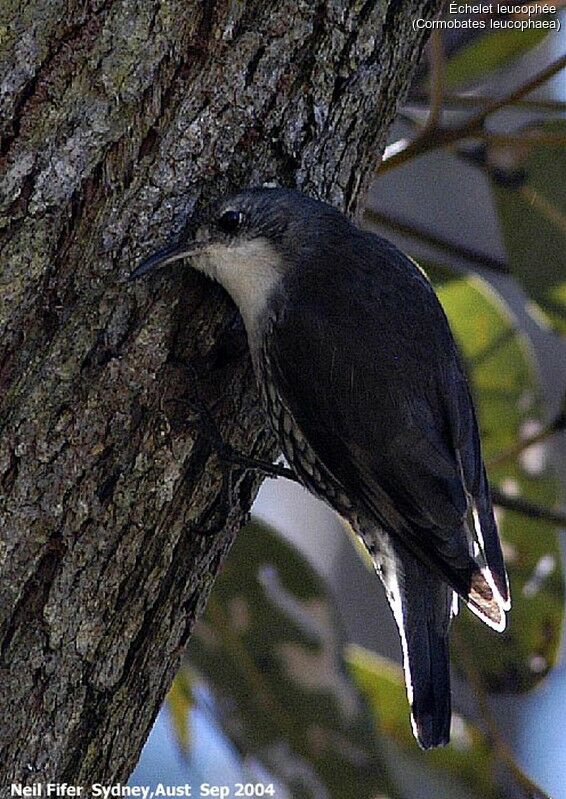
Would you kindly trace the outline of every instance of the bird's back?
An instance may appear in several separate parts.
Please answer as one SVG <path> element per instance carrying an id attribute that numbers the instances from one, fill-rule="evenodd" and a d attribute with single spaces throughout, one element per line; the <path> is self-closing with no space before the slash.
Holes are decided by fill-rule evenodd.
<path id="1" fill-rule="evenodd" d="M 487 568 L 496 593 L 507 603 L 507 583 L 483 466 L 474 408 L 461 362 L 444 313 L 429 282 L 419 268 L 388 242 L 350 226 L 352 235 L 333 237 L 330 252 L 312 248 L 297 268 L 290 270 L 271 300 L 262 342 L 260 372 L 289 419 L 286 424 L 297 431 L 322 468 L 317 469 L 348 498 L 355 512 L 373 518 L 468 600 L 475 571 Z M 486 613 L 496 627 L 503 626 L 502 608 L 488 606 Z M 476 606 L 485 601 L 476 595 Z M 476 530 L 476 516 L 482 529 Z"/>

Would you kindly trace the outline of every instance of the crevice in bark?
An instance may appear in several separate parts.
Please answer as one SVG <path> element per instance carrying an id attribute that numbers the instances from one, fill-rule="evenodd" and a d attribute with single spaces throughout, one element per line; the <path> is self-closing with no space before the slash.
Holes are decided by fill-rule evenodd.
<path id="1" fill-rule="evenodd" d="M 245 85 L 247 89 L 252 83 L 260 61 L 264 54 L 266 49 L 264 45 L 261 45 L 257 50 L 247 66 L 245 80 Z"/>
<path id="2" fill-rule="evenodd" d="M 44 553 L 38 562 L 35 571 L 25 585 L 20 598 L 13 610 L 10 620 L 0 638 L 0 658 L 6 658 L 14 638 L 28 624 L 30 619 L 39 619 L 43 610 L 51 584 L 55 578 L 60 567 L 61 558 L 65 550 L 65 544 L 56 536 L 52 536 Z"/>

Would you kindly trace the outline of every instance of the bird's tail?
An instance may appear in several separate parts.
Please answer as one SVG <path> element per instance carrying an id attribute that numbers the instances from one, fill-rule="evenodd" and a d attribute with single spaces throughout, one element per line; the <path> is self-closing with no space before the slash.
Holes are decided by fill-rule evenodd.
<path id="1" fill-rule="evenodd" d="M 393 543 L 380 531 L 379 555 L 375 557 L 377 571 L 386 588 L 387 596 L 399 630 L 402 645 L 406 686 L 410 705 L 413 731 L 420 746 L 427 749 L 448 743 L 451 717 L 451 698 L 448 635 L 453 611 L 455 594 L 451 588 L 399 544 Z"/>

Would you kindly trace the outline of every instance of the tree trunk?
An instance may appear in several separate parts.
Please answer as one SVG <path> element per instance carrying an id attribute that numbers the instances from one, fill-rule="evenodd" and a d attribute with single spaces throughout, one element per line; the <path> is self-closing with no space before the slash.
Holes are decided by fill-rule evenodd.
<path id="1" fill-rule="evenodd" d="M 375 166 L 387 131 L 422 48 L 424 33 L 412 31 L 412 19 L 435 14 L 439 0 L 358 1 L 176 0 L 33 0 L 25 5 L 2 3 L 0 236 L 2 249 L 0 362 L 2 522 L 0 550 L 1 739 L 0 790 L 9 792 L 9 784 L 65 781 L 75 784 L 124 781 L 131 772 L 218 570 L 254 498 L 259 478 L 233 467 L 230 480 L 188 402 L 197 392 L 213 411 L 224 437 L 239 449 L 261 458 L 276 454 L 259 407 L 239 316 L 221 290 L 186 269 L 171 270 L 166 276 L 127 286 L 122 280 L 141 259 L 179 234 L 194 210 L 235 188 L 271 181 L 297 187 L 353 213 Z"/>

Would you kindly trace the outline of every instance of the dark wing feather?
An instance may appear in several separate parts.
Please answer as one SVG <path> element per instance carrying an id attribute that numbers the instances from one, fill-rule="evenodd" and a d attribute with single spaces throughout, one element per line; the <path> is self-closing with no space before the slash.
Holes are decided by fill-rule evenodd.
<path id="1" fill-rule="evenodd" d="M 284 295 L 274 297 L 273 312 L 275 323 L 266 341 L 272 375 L 286 404 L 313 450 L 332 475 L 340 482 L 355 505 L 406 544 L 423 561 L 440 572 L 459 593 L 467 598 L 476 564 L 472 559 L 474 531 L 466 521 L 472 498 L 484 518 L 485 551 L 502 594 L 507 583 L 482 464 L 476 423 L 470 395 L 446 318 L 428 281 L 414 264 L 386 242 L 362 232 L 345 265 L 339 252 L 331 261 L 333 270 L 322 270 L 319 263 L 287 276 Z"/>

